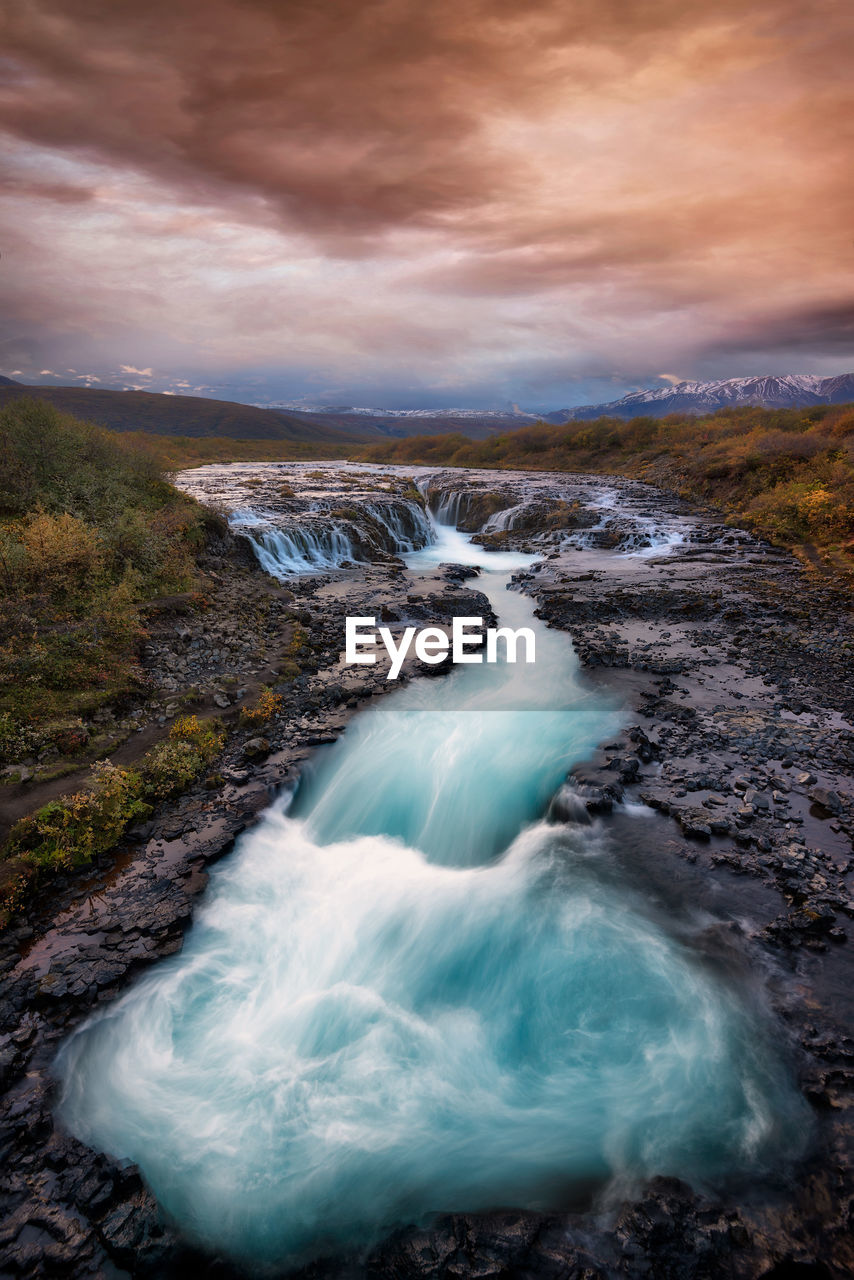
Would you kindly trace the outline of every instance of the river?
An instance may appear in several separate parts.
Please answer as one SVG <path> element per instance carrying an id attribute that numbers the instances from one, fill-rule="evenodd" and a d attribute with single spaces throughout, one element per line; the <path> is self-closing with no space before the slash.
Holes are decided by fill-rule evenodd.
<path id="1" fill-rule="evenodd" d="M 82 1141 L 139 1165 L 162 1206 L 189 1237 L 263 1272 L 365 1247 L 399 1224 L 426 1220 L 434 1212 L 501 1206 L 555 1208 L 586 1201 L 598 1188 L 631 1188 L 655 1173 L 680 1176 L 699 1188 L 762 1172 L 798 1155 L 807 1139 L 807 1109 L 780 1054 L 760 993 L 738 991 L 651 908 L 637 884 L 621 881 L 610 829 L 601 825 L 551 825 L 542 818 L 566 771 L 620 725 L 620 707 L 582 681 L 569 638 L 536 620 L 531 600 L 507 588 L 511 572 L 530 564 L 530 555 L 484 551 L 448 525 L 435 525 L 432 543 L 405 556 L 411 568 L 451 561 L 483 566 L 478 582 L 503 624 L 536 629 L 537 663 L 464 666 L 444 678 L 413 681 L 354 719 L 337 743 L 319 753 L 296 793 L 281 796 L 215 872 L 182 952 L 163 963 L 68 1039 L 58 1059 L 62 1120 Z"/>

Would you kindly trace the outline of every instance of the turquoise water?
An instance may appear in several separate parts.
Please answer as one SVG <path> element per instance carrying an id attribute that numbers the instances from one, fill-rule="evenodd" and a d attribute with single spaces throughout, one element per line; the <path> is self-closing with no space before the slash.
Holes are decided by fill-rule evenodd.
<path id="1" fill-rule="evenodd" d="M 415 681 L 358 718 L 321 760 L 291 806 L 280 800 L 217 871 L 182 953 L 164 963 L 65 1043 L 56 1067 L 62 1082 L 61 1118 L 77 1137 L 138 1165 L 160 1201 L 188 1234 L 259 1269 L 365 1245 L 393 1227 L 437 1212 L 498 1206 L 559 1207 L 594 1185 L 670 1173 L 703 1184 L 777 1164 L 804 1144 L 807 1111 L 766 1033 L 764 1016 L 753 999 L 748 1005 L 699 962 L 615 876 L 606 834 L 594 828 L 550 828 L 539 819 L 568 766 L 616 728 L 617 709 L 582 687 L 569 641 L 533 620 L 530 601 L 506 590 L 507 575 L 527 557 L 488 555 L 445 528 L 435 545 L 409 558 L 416 564 L 476 558 L 490 566 L 476 584 L 490 596 L 503 623 L 537 628 L 536 665 L 459 667 L 446 679 Z"/>

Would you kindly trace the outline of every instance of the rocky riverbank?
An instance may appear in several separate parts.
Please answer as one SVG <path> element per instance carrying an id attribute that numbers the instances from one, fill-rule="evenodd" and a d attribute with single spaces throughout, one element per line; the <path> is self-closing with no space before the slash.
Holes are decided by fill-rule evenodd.
<path id="1" fill-rule="evenodd" d="M 573 477 L 477 476 L 440 473 L 418 478 L 435 507 L 448 502 L 484 544 L 532 549 L 544 558 L 517 580 L 550 624 L 569 631 L 590 679 L 604 683 L 627 706 L 626 730 L 576 767 L 552 805 L 553 820 L 606 822 L 645 863 L 635 869 L 668 895 L 692 894 L 709 915 L 707 946 L 716 963 L 754 966 L 771 992 L 817 1122 L 813 1154 L 794 1180 L 706 1198 L 663 1178 L 622 1204 L 598 1203 L 594 1213 L 453 1215 L 426 1229 L 402 1231 L 361 1262 L 312 1267 L 309 1275 L 418 1276 L 842 1276 L 854 1269 L 851 1241 L 850 1091 L 854 1046 L 844 1027 L 851 1010 L 851 793 L 854 630 L 844 603 L 810 581 L 795 562 L 642 485 Z M 283 701 L 277 714 L 259 729 L 234 726 L 216 773 L 136 831 L 114 857 L 60 885 L 50 907 L 6 936 L 3 954 L 3 1225 L 0 1243 L 3 1273 L 18 1276 L 229 1275 L 228 1264 L 190 1253 L 165 1223 L 135 1170 L 119 1168 L 54 1128 L 50 1065 L 61 1037 L 153 961 L 178 949 L 207 871 L 281 788 L 293 785 L 309 753 L 335 737 L 364 700 L 389 692 L 384 666 L 349 668 L 340 665 L 344 616 L 370 614 L 395 627 L 488 612 L 465 570 L 446 567 L 427 577 L 412 573 L 382 542 L 373 525 L 372 562 L 290 579 L 286 588 L 261 572 L 241 539 L 225 539 L 207 566 L 216 596 L 205 618 L 165 601 L 146 656 L 158 690 L 149 726 L 169 724 L 187 687 L 200 687 L 205 709 L 233 719 L 261 684 L 274 684 Z M 299 521 L 299 483 L 307 468 L 267 469 L 254 489 L 268 515 Z M 329 471 L 312 472 L 325 515 L 352 527 L 354 507 L 376 481 L 344 473 L 347 504 L 329 499 Z M 408 479 L 385 473 L 381 485 L 413 502 Z M 271 512 L 266 484 L 274 474 L 282 510 Z"/>

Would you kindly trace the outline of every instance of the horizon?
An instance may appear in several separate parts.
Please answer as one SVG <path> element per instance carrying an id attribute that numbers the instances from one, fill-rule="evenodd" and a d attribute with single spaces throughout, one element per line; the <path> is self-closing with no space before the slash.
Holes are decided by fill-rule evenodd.
<path id="1" fill-rule="evenodd" d="M 0 371 L 29 385 L 149 390 L 259 404 L 328 405 L 435 411 L 517 405 L 536 413 L 597 404 L 673 382 L 784 375 L 801 366 L 824 378 L 854 368 L 854 244 L 849 227 L 853 178 L 848 156 L 854 17 L 834 0 L 820 0 L 807 14 L 789 0 L 631 6 L 597 9 L 585 0 L 490 4 L 483 0 L 439 0 L 427 10 L 412 0 L 324 1 L 303 11 L 229 0 L 96 9 L 85 0 L 36 0 L 8 16 L 0 98 L 0 144 L 7 176 L 0 208 L 0 283 L 7 300 L 0 326 Z"/>
<path id="2" fill-rule="evenodd" d="M 373 405 L 336 404 L 279 400 L 260 401 L 240 400 L 202 390 L 186 391 L 159 390 L 155 387 L 94 385 L 88 381 L 81 387 L 72 383 L 56 381 L 19 384 L 26 389 L 43 387 L 149 393 L 175 398 L 182 396 L 223 401 L 249 407 L 307 414 L 378 415 L 420 415 L 428 419 L 432 416 L 490 416 L 525 417 L 533 419 L 560 411 L 599 407 L 606 408 L 634 395 L 674 392 L 685 386 L 724 384 L 728 382 L 754 382 L 780 378 L 828 380 L 834 378 L 854 376 L 850 370 L 830 375 L 800 372 L 781 374 L 748 374 L 735 377 L 703 380 L 688 379 L 677 382 L 669 380 L 661 387 L 635 387 L 624 396 L 607 402 L 555 406 L 482 403 L 476 406 L 466 406 L 443 404 L 433 406 Z M 1 370 L 0 377 L 12 377 Z"/>

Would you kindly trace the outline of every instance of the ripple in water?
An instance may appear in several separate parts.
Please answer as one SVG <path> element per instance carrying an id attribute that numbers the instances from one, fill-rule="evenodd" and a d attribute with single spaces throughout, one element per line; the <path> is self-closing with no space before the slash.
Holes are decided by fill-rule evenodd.
<path id="1" fill-rule="evenodd" d="M 580 688 L 570 644 L 533 621 L 529 601 L 504 593 L 505 573 L 479 579 L 506 621 L 537 627 L 536 667 L 462 667 L 446 680 L 418 682 L 356 720 L 304 787 L 290 815 L 280 801 L 218 870 L 182 954 L 165 963 L 66 1042 L 56 1066 L 63 1083 L 61 1114 L 67 1126 L 89 1144 L 139 1164 L 160 1202 L 190 1236 L 261 1268 L 366 1245 L 393 1226 L 444 1211 L 498 1206 L 557 1207 L 592 1184 L 662 1173 L 702 1183 L 761 1170 L 802 1149 L 807 1110 L 769 1038 L 765 1016 L 699 963 L 614 876 L 605 837 L 588 828 L 566 832 L 534 821 L 571 760 L 582 757 L 615 726 L 615 709 Z M 446 531 L 421 558 L 460 559 L 460 549 Z"/>

